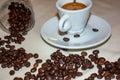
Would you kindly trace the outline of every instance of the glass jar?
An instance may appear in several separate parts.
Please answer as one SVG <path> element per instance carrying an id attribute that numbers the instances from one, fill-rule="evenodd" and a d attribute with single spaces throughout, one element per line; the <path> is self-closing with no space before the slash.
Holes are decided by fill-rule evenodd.
<path id="1" fill-rule="evenodd" d="M 28 25 L 28 27 L 24 30 L 27 31 L 28 31 L 32 29 L 35 23 L 34 12 L 32 8 L 31 2 L 28 0 L 5 0 L 5 1 L 0 7 L 0 24 L 1 30 L 2 28 L 5 32 L 10 33 L 10 28 L 11 26 L 9 20 L 9 16 L 10 12 L 9 7 L 12 2 L 16 3 L 14 2 L 21 4 L 22 4 L 26 7 L 25 8 L 29 9 L 31 13 L 30 12 L 31 16 L 30 14 L 30 19 Z M 22 18 L 24 18 L 23 16 Z M 18 22 L 19 22 L 19 21 L 18 20 Z M 17 24 L 18 24 L 18 23 L 17 22 Z"/>

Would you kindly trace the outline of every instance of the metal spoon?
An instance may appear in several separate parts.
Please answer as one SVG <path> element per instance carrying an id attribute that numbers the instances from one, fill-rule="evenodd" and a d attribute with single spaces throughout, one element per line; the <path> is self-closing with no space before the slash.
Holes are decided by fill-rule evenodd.
<path id="1" fill-rule="evenodd" d="M 76 0 L 73 0 L 74 3 L 76 3 Z"/>

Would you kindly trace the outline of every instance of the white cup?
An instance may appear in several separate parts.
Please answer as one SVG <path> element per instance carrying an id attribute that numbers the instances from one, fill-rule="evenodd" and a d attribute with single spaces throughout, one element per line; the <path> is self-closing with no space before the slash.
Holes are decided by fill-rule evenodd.
<path id="1" fill-rule="evenodd" d="M 72 0 L 58 0 L 56 3 L 56 7 L 58 11 L 58 13 L 60 17 L 59 23 L 58 27 L 61 32 L 67 32 L 69 34 L 81 34 L 84 30 L 88 21 L 91 7 L 92 7 L 92 1 L 90 0 L 76 0 L 76 1 L 84 4 L 87 6 L 85 8 L 78 10 L 67 10 L 62 8 L 63 5 L 74 1 Z"/>

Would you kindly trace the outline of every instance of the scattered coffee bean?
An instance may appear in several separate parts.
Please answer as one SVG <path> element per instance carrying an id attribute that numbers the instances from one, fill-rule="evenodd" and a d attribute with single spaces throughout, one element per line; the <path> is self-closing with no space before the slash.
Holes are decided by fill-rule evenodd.
<path id="1" fill-rule="evenodd" d="M 102 79 L 103 77 L 103 76 L 99 74 L 100 75 L 97 75 L 98 80 L 99 79 Z"/>
<path id="2" fill-rule="evenodd" d="M 74 36 L 75 38 L 79 38 L 80 36 L 80 34 L 75 34 Z"/>
<path id="3" fill-rule="evenodd" d="M 120 75 L 117 75 L 116 78 L 118 80 L 120 80 Z"/>
<path id="4" fill-rule="evenodd" d="M 87 52 L 83 51 L 81 53 L 82 56 L 87 56 Z"/>
<path id="5" fill-rule="evenodd" d="M 32 74 L 30 72 L 26 72 L 25 75 L 26 76 L 30 76 Z"/>
<path id="6" fill-rule="evenodd" d="M 16 77 L 12 80 L 24 80 L 20 77 Z"/>
<path id="7" fill-rule="evenodd" d="M 97 77 L 97 73 L 92 73 L 91 76 L 92 77 L 94 78 Z"/>
<path id="8" fill-rule="evenodd" d="M 24 64 L 26 67 L 30 67 L 31 63 L 27 61 L 28 62 L 24 62 Z"/>
<path id="9" fill-rule="evenodd" d="M 105 62 L 105 58 L 104 57 L 100 57 L 98 60 L 98 64 L 103 65 Z"/>
<path id="10" fill-rule="evenodd" d="M 34 54 L 30 53 L 28 53 L 28 57 L 30 58 L 34 57 Z"/>
<path id="11" fill-rule="evenodd" d="M 66 37 L 65 37 L 62 39 L 66 42 L 68 42 L 70 39 Z"/>
<path id="12" fill-rule="evenodd" d="M 98 55 L 99 54 L 99 50 L 94 50 L 93 53 L 94 55 Z"/>
<path id="13" fill-rule="evenodd" d="M 76 76 L 82 76 L 84 74 L 82 72 L 78 72 L 77 71 Z"/>
<path id="14" fill-rule="evenodd" d="M 37 58 L 36 63 L 41 63 L 42 61 L 42 59 L 38 59 Z"/>
<path id="15" fill-rule="evenodd" d="M 14 70 L 10 70 L 9 74 L 12 75 L 16 74 L 15 73 L 15 71 Z"/>
<path id="16" fill-rule="evenodd" d="M 34 58 L 38 58 L 39 56 L 36 52 L 34 55 Z"/>
<path id="17" fill-rule="evenodd" d="M 100 31 L 96 28 L 91 29 L 95 32 L 96 32 Z"/>
<path id="18" fill-rule="evenodd" d="M 58 31 L 61 36 L 68 34 L 66 33 L 68 32 L 64 32 Z"/>
<path id="19" fill-rule="evenodd" d="M 37 68 L 39 64 L 38 63 L 34 63 L 33 67 L 34 66 L 36 68 Z"/>
<path id="20" fill-rule="evenodd" d="M 32 73 L 36 71 L 37 70 L 34 66 L 31 70 Z"/>

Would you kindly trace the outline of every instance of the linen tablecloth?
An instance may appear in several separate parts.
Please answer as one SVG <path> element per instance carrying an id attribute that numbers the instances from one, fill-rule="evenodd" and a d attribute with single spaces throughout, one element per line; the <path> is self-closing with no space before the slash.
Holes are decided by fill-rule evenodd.
<path id="1" fill-rule="evenodd" d="M 111 61 L 116 61 L 119 57 L 120 59 L 120 8 L 120 0 L 92 0 L 93 4 L 91 12 L 92 12 L 92 14 L 103 18 L 104 19 L 109 23 L 112 29 L 112 34 L 109 40 L 103 44 L 99 46 L 92 48 L 88 49 L 84 49 L 84 51 L 88 52 L 88 54 L 92 53 L 93 50 L 98 49 L 100 52 L 99 56 L 104 57 L 108 60 Z M 52 53 L 59 49 L 60 48 L 56 48 L 48 44 L 42 39 L 40 34 L 40 30 L 43 24 L 49 19 L 55 16 L 56 16 L 57 11 L 56 8 L 56 1 L 58 0 L 31 0 L 31 1 L 35 15 L 35 24 L 33 29 L 29 31 L 28 35 L 25 36 L 26 39 L 25 40 L 21 45 L 16 45 L 16 48 L 23 47 L 26 49 L 26 52 L 37 53 L 39 54 L 39 58 L 43 59 L 43 61 L 44 61 L 49 58 Z M 14 76 L 10 76 L 9 73 L 9 71 L 13 68 L 7 69 L 9 68 L 5 68 L 5 69 L 0 67 L 0 80 L 13 80 L 14 77 L 23 77 L 25 72 L 30 71 L 30 70 L 32 66 L 28 68 L 26 68 L 24 67 L 18 71 L 16 71 Z M 91 73 L 92 72 L 96 72 L 96 69 L 91 69 L 93 70 L 89 70 L 85 73 L 83 75 L 81 78 L 77 78 L 74 80 L 83 80 L 88 77 Z M 78 55 L 82 50 L 70 50 L 66 51 L 62 50 L 64 54 L 74 53 L 73 54 L 77 53 Z M 2 39 L 5 35 L 9 35 L 7 33 L 0 29 L 0 37 L 2 37 Z M 30 62 L 33 63 L 35 62 L 34 59 L 31 59 Z M 5 0 L 0 0 L 0 4 L 2 4 L 4 1 Z"/>

